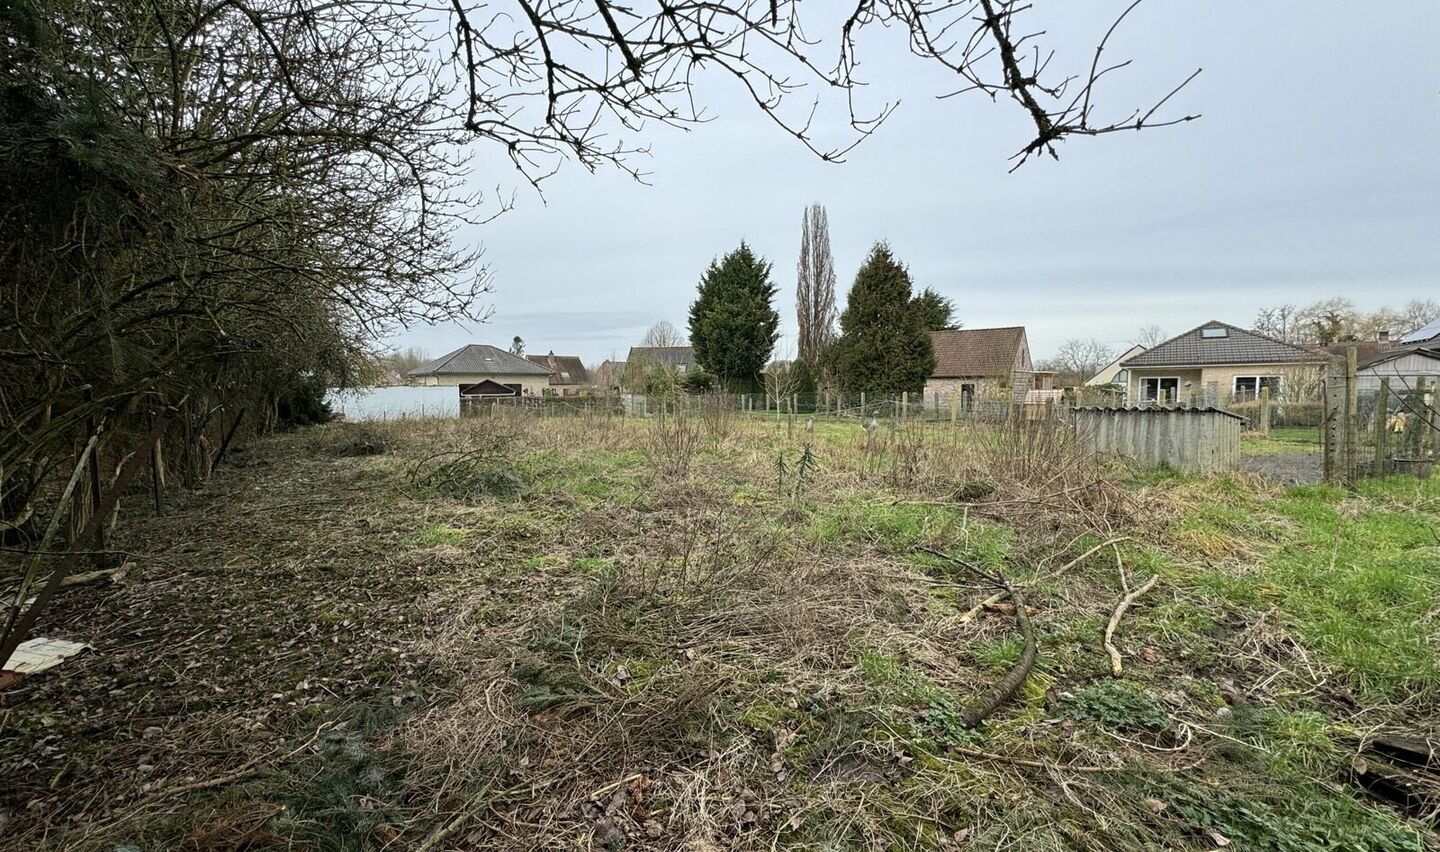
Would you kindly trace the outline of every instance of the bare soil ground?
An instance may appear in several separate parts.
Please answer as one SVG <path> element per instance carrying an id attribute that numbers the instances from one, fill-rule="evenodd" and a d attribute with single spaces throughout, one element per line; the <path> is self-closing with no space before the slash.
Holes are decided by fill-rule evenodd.
<path id="1" fill-rule="evenodd" d="M 1246 472 L 1261 476 L 1286 485 L 1297 485 L 1314 484 L 1321 481 L 1323 470 L 1323 453 L 1274 453 L 1257 455 L 1242 454 L 1240 469 Z"/>
<path id="2" fill-rule="evenodd" d="M 1152 479 L 1088 468 L 1042 437 L 903 428 L 870 443 L 853 423 L 805 429 L 719 417 L 645 423 L 605 418 L 331 426 L 247 446 L 202 492 L 175 498 L 159 518 L 135 506 L 116 534 L 133 567 L 121 584 L 77 587 L 46 615 L 39 633 L 90 642 L 96 650 L 0 693 L 0 843 L 15 849 L 1019 849 L 1417 849 L 1436 843 L 1428 792 L 1400 804 L 1366 796 L 1355 768 L 1377 731 L 1436 738 L 1436 541 L 1425 542 L 1440 503 L 1433 485 L 1396 484 L 1363 496 L 1284 492 L 1258 479 Z M 973 729 L 964 716 L 1025 655 L 1015 609 L 980 574 L 1000 573 L 1023 590 L 1039 656 L 1017 694 Z M 1118 678 L 1101 640 L 1118 601 L 1152 575 L 1160 578 L 1117 623 Z M 1311 590 L 1285 572 L 1348 572 Z M 1375 572 L 1346 570 L 1365 553 Z"/>

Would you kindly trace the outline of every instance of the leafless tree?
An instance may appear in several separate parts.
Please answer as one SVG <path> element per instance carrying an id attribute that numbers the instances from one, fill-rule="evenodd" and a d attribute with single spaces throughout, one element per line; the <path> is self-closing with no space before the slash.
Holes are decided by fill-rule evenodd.
<path id="1" fill-rule="evenodd" d="M 823 382 L 825 370 L 824 354 L 834 338 L 836 317 L 835 283 L 836 277 L 828 230 L 828 214 L 823 206 L 817 203 L 807 208 L 802 218 L 801 248 L 797 266 L 797 292 L 796 296 L 799 358 L 816 378 Z"/>
<path id="2" fill-rule="evenodd" d="M 795 360 L 777 359 L 768 364 L 762 374 L 765 391 L 769 397 L 782 406 L 787 405 L 792 395 L 798 393 L 803 383 L 803 376 Z"/>
<path id="3" fill-rule="evenodd" d="M 1400 336 L 1412 329 L 1406 328 L 1407 323 L 1401 312 L 1387 307 L 1383 307 L 1371 312 L 1357 314 L 1353 324 L 1354 336 L 1363 341 L 1378 341 L 1381 337 Z"/>
<path id="4" fill-rule="evenodd" d="M 1072 338 L 1063 342 L 1053 358 L 1043 361 L 1039 367 L 1056 372 L 1056 385 L 1071 386 L 1080 384 L 1094 375 L 1116 357 L 1112 347 L 1095 339 Z"/>
<path id="5" fill-rule="evenodd" d="M 425 349 L 415 346 L 398 349 L 384 356 L 380 360 L 381 366 L 394 371 L 402 376 L 425 363 L 429 360 L 429 355 Z"/>
<path id="6" fill-rule="evenodd" d="M 1275 307 L 1266 308 L 1259 311 L 1252 327 L 1255 331 L 1285 342 L 1290 342 L 1296 337 L 1295 321 L 1296 307 L 1292 304 L 1283 304 Z"/>
<path id="7" fill-rule="evenodd" d="M 1143 346 L 1148 349 L 1168 339 L 1169 335 L 1166 334 L 1158 324 L 1148 324 L 1141 327 L 1138 331 L 1134 343 Z"/>
<path id="8" fill-rule="evenodd" d="M 1361 314 L 1350 299 L 1338 296 L 1317 301 L 1295 311 L 1292 322 L 1292 337 L 1295 342 L 1325 344 L 1359 339 L 1359 324 Z"/>
<path id="9" fill-rule="evenodd" d="M 649 347 L 676 347 L 686 345 L 686 340 L 674 325 L 667 321 L 659 321 L 648 329 L 642 341 L 642 346 Z"/>
<path id="10" fill-rule="evenodd" d="M 1415 331 L 1440 318 L 1440 303 L 1432 299 L 1415 299 L 1408 302 L 1399 312 L 1399 321 L 1396 327 L 1391 330 L 1394 335 L 1398 337 Z"/>
<path id="11" fill-rule="evenodd" d="M 871 30 L 901 27 L 908 33 L 911 53 L 954 74 L 958 83 L 945 97 L 971 92 L 1016 103 L 1033 126 L 1031 136 L 1016 152 L 1016 167 L 1035 154 L 1057 155 L 1057 145 L 1072 136 L 1090 136 L 1169 125 L 1193 119 L 1196 115 L 1167 115 L 1161 111 L 1200 71 L 1161 91 L 1144 106 L 1103 118 L 1098 107 L 1101 81 L 1131 64 L 1108 56 L 1110 38 L 1140 3 L 1130 3 L 1099 37 L 1095 47 L 1068 72 L 1057 71 L 1056 51 L 1039 46 L 1045 29 L 1025 0 L 856 0 L 846 13 L 827 15 L 818 5 L 789 0 L 668 0 L 656 3 L 623 4 L 608 0 L 517 0 L 521 15 L 496 14 L 474 0 L 449 0 L 454 35 L 453 64 L 467 96 L 457 116 L 473 134 L 501 143 L 517 167 L 536 182 L 554 171 L 560 159 L 571 155 L 590 169 L 608 161 L 628 169 L 627 156 L 638 149 L 621 137 L 650 122 L 685 126 L 706 120 L 705 109 L 693 96 L 696 75 L 705 69 L 733 78 L 767 118 L 824 159 L 835 161 L 881 124 L 895 106 L 893 99 L 864 108 L 855 102 L 864 35 Z M 812 132 L 812 122 L 832 92 L 842 101 L 852 133 L 836 143 L 820 142 Z M 260 21 L 291 14 L 334 14 L 339 7 L 295 0 L 269 0 L 276 8 Z M 376 0 L 366 7 L 413 19 L 419 6 Z M 798 104 L 791 102 L 808 82 L 820 93 Z M 827 47 L 835 51 L 833 64 L 819 58 Z"/>

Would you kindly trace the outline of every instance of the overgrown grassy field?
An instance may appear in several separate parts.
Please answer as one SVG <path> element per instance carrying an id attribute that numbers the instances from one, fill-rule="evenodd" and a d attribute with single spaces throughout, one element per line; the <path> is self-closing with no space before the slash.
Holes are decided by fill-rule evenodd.
<path id="1" fill-rule="evenodd" d="M 1323 450 L 1320 430 L 1316 427 L 1275 427 L 1266 435 L 1262 436 L 1252 431 L 1242 432 L 1242 452 L 1246 454 L 1261 455 L 1303 453 L 1319 453 Z"/>
<path id="2" fill-rule="evenodd" d="M 133 568 L 121 587 L 80 586 L 49 614 L 44 633 L 91 642 L 97 650 L 5 692 L 0 724 L 8 844 L 17 849 L 1019 849 L 1423 850 L 1436 846 L 1432 790 L 1400 804 L 1370 796 L 1360 783 L 1379 763 L 1368 744 L 1387 732 L 1440 741 L 1440 484 L 1403 478 L 1369 482 L 1353 493 L 1323 487 L 1283 488 L 1249 476 L 1201 478 L 1096 467 L 1051 435 L 1024 429 L 903 425 L 868 434 L 855 422 L 797 423 L 713 412 L 685 418 L 524 418 L 329 426 L 257 442 L 209 485 L 151 517 L 136 504 L 120 528 Z M 1024 600 L 1037 658 L 1015 694 L 974 727 L 966 716 L 1026 654 L 1019 614 L 990 578 L 1005 580 Z M 1118 602 L 1155 577 L 1114 626 L 1119 677 L 1103 643 Z"/>

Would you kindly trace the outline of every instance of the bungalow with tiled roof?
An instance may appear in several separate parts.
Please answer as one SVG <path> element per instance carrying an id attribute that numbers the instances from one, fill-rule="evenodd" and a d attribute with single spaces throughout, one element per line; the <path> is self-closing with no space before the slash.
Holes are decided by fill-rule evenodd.
<path id="1" fill-rule="evenodd" d="M 1133 404 L 1157 402 L 1199 402 L 1217 404 L 1233 399 L 1254 399 L 1263 388 L 1269 387 L 1273 398 L 1310 383 L 1328 358 L 1324 353 L 1221 322 L 1211 321 L 1156 345 L 1122 362 L 1121 366 L 1128 372 L 1128 399 Z"/>
<path id="2" fill-rule="evenodd" d="M 539 396 L 550 386 L 551 370 L 500 348 L 479 344 L 469 344 L 409 371 L 408 376 L 416 384 L 431 386 L 457 386 L 461 397 Z"/>

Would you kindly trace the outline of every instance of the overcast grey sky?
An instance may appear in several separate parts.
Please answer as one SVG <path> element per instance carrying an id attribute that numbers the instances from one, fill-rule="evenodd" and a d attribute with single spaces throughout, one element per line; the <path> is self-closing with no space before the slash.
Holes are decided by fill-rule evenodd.
<path id="1" fill-rule="evenodd" d="M 1211 318 L 1247 325 L 1262 306 L 1344 295 L 1365 310 L 1440 294 L 1440 2 L 1399 0 L 1363 5 L 1315 0 L 1149 0 L 1129 18 L 1110 48 L 1136 62 L 1099 93 L 1099 103 L 1118 117 L 1164 92 L 1198 66 L 1205 70 L 1174 102 L 1175 113 L 1203 112 L 1203 118 L 1182 126 L 1066 142 L 1059 161 L 1033 161 L 1011 175 L 1008 157 L 1031 137 L 1019 107 L 973 95 L 937 101 L 953 82 L 907 54 L 899 42 L 871 42 L 861 74 L 873 83 L 862 95 L 873 106 L 890 97 L 902 102 L 890 120 L 841 164 L 824 164 L 739 98 L 734 85 L 717 78 L 700 93 L 716 118 L 689 132 L 654 127 L 644 135 L 653 153 L 639 162 L 651 185 L 640 185 L 615 172 L 591 174 L 571 163 L 544 185 L 544 199 L 524 187 L 487 151 L 477 160 L 476 185 L 516 187 L 516 209 L 465 236 L 483 245 L 494 275 L 493 318 L 485 325 L 417 327 L 392 340 L 437 355 L 470 341 L 505 346 L 518 333 L 532 353 L 579 354 L 589 363 L 624 354 L 655 321 L 668 320 L 683 330 L 698 277 L 711 259 L 746 240 L 773 263 L 786 348 L 794 330 L 794 274 L 802 209 L 814 200 L 828 207 L 841 303 L 863 254 L 876 239 L 887 240 L 916 280 L 955 300 L 964 326 L 1025 325 L 1037 360 L 1071 337 L 1094 337 L 1121 347 L 1149 322 L 1173 335 Z M 1095 42 L 1123 3 L 1041 1 L 1031 20 L 1044 23 L 1066 69 L 1084 71 Z M 822 136 L 839 141 L 842 114 L 831 112 Z"/>

